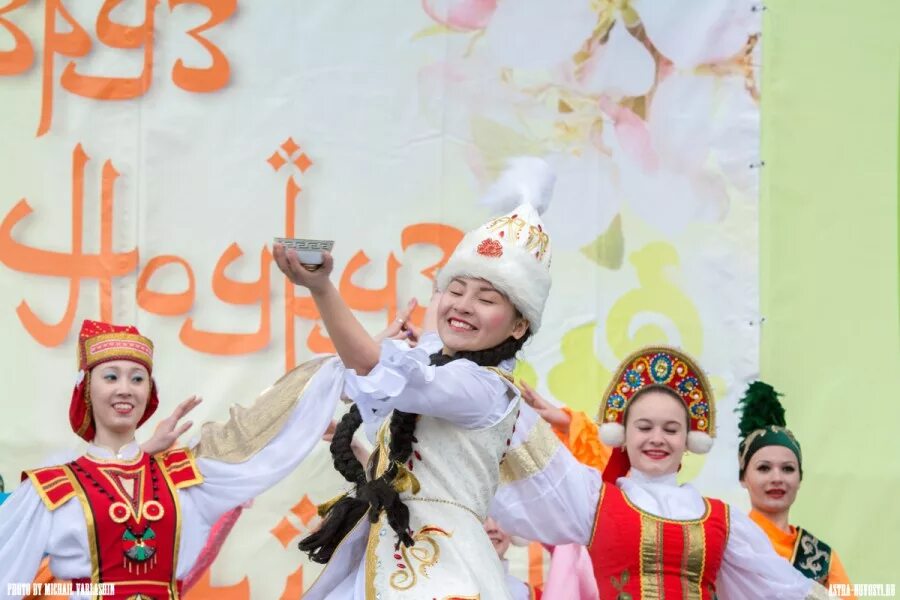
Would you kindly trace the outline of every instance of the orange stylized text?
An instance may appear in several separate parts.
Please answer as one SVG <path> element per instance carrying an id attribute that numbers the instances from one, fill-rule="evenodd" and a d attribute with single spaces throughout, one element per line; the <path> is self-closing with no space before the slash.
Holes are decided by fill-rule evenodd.
<path id="1" fill-rule="evenodd" d="M 255 330 L 247 332 L 211 331 L 200 328 L 195 322 L 197 277 L 187 258 L 170 254 L 162 254 L 141 260 L 138 247 L 121 250 L 113 247 L 116 183 L 120 176 L 111 160 L 104 161 L 100 170 L 100 228 L 99 253 L 84 251 L 85 183 L 91 159 L 79 143 L 72 151 L 71 243 L 69 251 L 54 251 L 37 248 L 16 239 L 16 231 L 23 228 L 33 211 L 27 199 L 21 198 L 0 221 L 0 262 L 14 271 L 32 275 L 62 278 L 68 281 L 68 293 L 61 317 L 47 320 L 37 315 L 24 298 L 15 310 L 28 335 L 41 344 L 49 347 L 61 345 L 72 330 L 83 282 L 97 282 L 99 293 L 98 311 L 101 320 L 113 321 L 113 288 L 115 279 L 137 274 L 136 304 L 141 310 L 158 315 L 181 319 L 179 338 L 187 347 L 199 352 L 220 355 L 240 355 L 258 352 L 268 347 L 272 338 L 272 276 L 284 281 L 285 368 L 290 369 L 297 364 L 295 330 L 298 320 L 315 321 L 306 339 L 306 348 L 313 353 L 332 352 L 333 346 L 322 330 L 314 303 L 308 295 L 296 295 L 294 286 L 274 268 L 271 250 L 265 246 L 249 256 L 234 242 L 223 250 L 211 274 L 210 284 L 215 297 L 226 304 L 258 306 L 259 316 Z M 387 324 L 397 316 L 397 273 L 402 263 L 392 252 L 385 261 L 385 286 L 372 290 L 354 282 L 360 272 L 376 267 L 361 248 L 355 252 L 339 277 L 339 291 L 352 310 L 360 312 L 385 312 Z M 433 280 L 436 270 L 445 263 L 462 236 L 460 229 L 437 223 L 419 223 L 406 226 L 401 233 L 401 247 L 404 251 L 417 244 L 434 245 L 441 251 L 440 259 L 420 273 Z M 286 214 L 285 236 L 294 237 L 295 206 L 301 189 L 292 175 L 285 183 Z M 242 260 L 258 261 L 259 275 L 254 281 L 238 281 L 228 275 L 228 268 Z M 162 292 L 154 281 L 163 271 L 182 272 L 187 282 L 184 289 Z M 420 309 L 411 317 L 420 323 L 425 309 Z M 307 169 L 312 163 L 307 159 L 302 163 Z"/>
<path id="2" fill-rule="evenodd" d="M 143 60 L 140 72 L 130 77 L 115 77 L 85 74 L 79 71 L 76 60 L 90 54 L 94 41 L 87 29 L 74 18 L 62 0 L 45 0 L 43 25 L 44 37 L 42 64 L 41 108 L 37 136 L 42 136 L 50 130 L 53 118 L 56 58 L 61 57 L 70 59 L 62 70 L 59 83 L 62 88 L 75 95 L 103 101 L 136 99 L 147 93 L 151 86 L 154 63 L 154 34 L 155 12 L 160 0 L 142 0 L 143 19 L 140 25 L 127 25 L 116 21 L 111 14 L 126 0 L 104 0 L 95 23 L 96 40 L 108 48 L 127 50 L 142 50 Z M 173 12 L 178 6 L 188 4 L 198 5 L 209 11 L 209 20 L 185 33 L 202 46 L 210 57 L 210 65 L 206 67 L 187 66 L 182 58 L 176 59 L 171 71 L 172 82 L 188 92 L 203 93 L 219 90 L 226 86 L 230 78 L 230 64 L 223 51 L 203 34 L 230 18 L 235 13 L 237 0 L 168 0 L 168 9 Z M 0 52 L 0 76 L 20 75 L 28 71 L 34 63 L 35 48 L 25 33 L 7 15 L 28 4 L 29 0 L 12 0 L 0 9 L 0 35 L 12 35 L 13 49 Z M 56 27 L 61 20 L 64 28 Z"/>

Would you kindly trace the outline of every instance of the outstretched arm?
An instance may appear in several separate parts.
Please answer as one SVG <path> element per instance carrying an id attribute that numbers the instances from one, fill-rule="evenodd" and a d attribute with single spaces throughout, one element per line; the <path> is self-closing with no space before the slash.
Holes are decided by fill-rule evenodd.
<path id="1" fill-rule="evenodd" d="M 30 583 L 37 572 L 43 556 L 48 549 L 52 526 L 52 513 L 45 506 L 30 480 L 25 480 L 3 504 L 0 508 L 0 581 L 4 586 L 0 591 L 0 598 L 21 598 L 28 593 L 22 586 L 7 587 L 6 583 L 26 582 Z"/>
<path id="2" fill-rule="evenodd" d="M 305 287 L 309 290 L 331 339 L 344 365 L 360 374 L 366 374 L 377 364 L 380 352 L 379 345 L 363 327 L 350 310 L 329 278 L 333 265 L 333 259 L 329 252 L 323 252 L 323 264 L 312 272 L 301 264 L 295 251 L 286 249 L 281 244 L 275 244 L 273 252 L 274 258 L 280 270 L 295 284 Z"/>
<path id="3" fill-rule="evenodd" d="M 193 423 L 189 421 L 179 425 L 179 421 L 202 402 L 201 398 L 195 395 L 179 404 L 170 416 L 159 422 L 151 438 L 141 445 L 142 450 L 148 454 L 157 454 L 170 449 L 175 445 L 179 437 L 188 431 Z"/>

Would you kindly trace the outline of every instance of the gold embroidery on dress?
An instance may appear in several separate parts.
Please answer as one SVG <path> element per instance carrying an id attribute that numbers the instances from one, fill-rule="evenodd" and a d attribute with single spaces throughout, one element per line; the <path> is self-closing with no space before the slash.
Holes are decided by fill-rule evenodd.
<path id="1" fill-rule="evenodd" d="M 642 597 L 658 599 L 662 600 L 664 596 L 663 578 L 662 533 L 664 523 L 641 514 L 640 563 L 640 587 Z"/>
<path id="2" fill-rule="evenodd" d="M 253 456 L 274 438 L 281 430 L 312 378 L 324 361 L 331 357 L 322 357 L 302 364 L 286 374 L 272 386 L 263 392 L 249 408 L 235 405 L 230 410 L 230 419 L 225 423 L 206 423 L 201 430 L 201 439 L 196 451 L 196 457 L 212 457 L 219 461 L 232 464 L 244 462 Z"/>
<path id="3" fill-rule="evenodd" d="M 434 525 L 426 525 L 413 535 L 415 545 L 409 548 L 401 545 L 398 551 L 401 558 L 398 558 L 397 568 L 390 576 L 390 584 L 393 589 L 403 591 L 413 588 L 418 582 L 418 576 L 429 577 L 428 569 L 437 564 L 440 558 L 440 547 L 436 539 L 437 536 L 452 537 L 452 533 Z M 398 554 L 393 555 L 397 558 Z"/>
<path id="4" fill-rule="evenodd" d="M 682 524 L 683 541 L 682 562 L 682 599 L 687 600 L 701 600 L 703 596 L 702 589 L 702 579 L 705 569 L 705 552 L 706 542 L 703 524 L 697 523 Z"/>
<path id="5" fill-rule="evenodd" d="M 501 484 L 508 484 L 531 476 L 545 469 L 555 452 L 561 444 L 545 420 L 539 419 L 535 424 L 524 443 L 508 451 L 500 469 Z"/>
<path id="6" fill-rule="evenodd" d="M 797 546 L 803 549 L 804 554 L 810 555 L 802 562 L 798 566 L 802 569 L 808 570 L 814 575 L 813 579 L 819 580 L 823 576 L 824 563 L 824 559 L 828 557 L 828 552 L 824 551 L 816 538 L 812 535 L 804 531 Z"/>

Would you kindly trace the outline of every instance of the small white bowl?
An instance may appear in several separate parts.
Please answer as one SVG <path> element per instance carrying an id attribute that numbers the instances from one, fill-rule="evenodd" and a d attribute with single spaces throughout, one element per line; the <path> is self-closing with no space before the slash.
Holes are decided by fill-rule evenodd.
<path id="1" fill-rule="evenodd" d="M 319 265 L 323 264 L 323 253 L 319 250 L 296 250 L 300 264 Z"/>

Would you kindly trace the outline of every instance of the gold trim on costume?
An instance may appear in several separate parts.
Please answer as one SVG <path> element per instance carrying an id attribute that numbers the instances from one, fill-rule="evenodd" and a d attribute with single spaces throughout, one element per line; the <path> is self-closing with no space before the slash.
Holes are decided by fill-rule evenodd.
<path id="1" fill-rule="evenodd" d="M 82 505 L 87 532 L 88 543 L 91 560 L 91 584 L 98 584 L 100 580 L 99 573 L 99 556 L 97 546 L 97 542 L 95 522 L 89 501 L 83 487 L 80 482 L 68 466 L 62 466 L 72 484 L 75 496 L 77 496 Z M 95 595 L 95 599 L 99 597 Z"/>
<path id="2" fill-rule="evenodd" d="M 377 549 L 379 537 L 379 530 L 387 525 L 381 523 L 385 520 L 383 512 L 376 523 L 370 524 L 365 557 L 365 579 L 366 600 L 376 600 L 375 579 L 377 564 Z M 377 448 L 378 460 L 374 474 L 376 478 L 384 473 L 387 468 L 389 461 L 388 456 L 389 452 L 385 437 L 391 420 L 385 419 L 378 431 L 377 438 Z"/>
<path id="3" fill-rule="evenodd" d="M 676 524 L 680 525 L 685 524 L 702 523 L 706 521 L 711 514 L 711 503 L 707 498 L 703 497 L 705 508 L 703 515 L 696 519 L 681 520 L 664 518 L 645 511 L 631 502 L 626 494 L 623 491 L 622 496 L 626 503 L 634 510 L 641 514 L 641 515 L 660 522 Z"/>
<path id="4" fill-rule="evenodd" d="M 57 483 L 51 488 L 47 488 L 39 483 L 32 473 L 28 472 L 29 478 L 32 481 L 33 487 L 38 493 L 47 508 L 52 511 L 61 506 L 75 495 L 74 489 L 55 502 L 50 500 L 48 493 L 54 489 L 65 483 L 68 483 L 68 480 Z"/>
<path id="5" fill-rule="evenodd" d="M 188 467 L 194 468 L 195 466 L 194 462 L 190 456 L 189 457 L 174 463 L 167 465 L 167 469 L 171 472 L 172 471 L 178 471 Z"/>
<path id="6" fill-rule="evenodd" d="M 84 391 L 82 398 L 85 405 L 85 410 L 81 425 L 79 427 L 76 433 L 79 437 L 83 437 L 86 432 L 89 428 L 93 418 L 90 395 L 90 369 L 86 368 L 83 381 Z"/>
<path id="7" fill-rule="evenodd" d="M 520 389 L 515 383 L 514 377 L 512 373 L 495 366 L 489 367 L 484 367 L 485 369 L 493 372 L 497 374 L 502 378 L 506 380 L 510 383 L 514 385 L 518 389 Z"/>
<path id="8" fill-rule="evenodd" d="M 399 550 L 402 557 L 402 563 L 398 562 L 397 567 L 391 575 L 389 581 L 391 587 L 398 591 L 408 591 L 418 584 L 418 576 L 429 577 L 428 569 L 440 562 L 441 550 L 435 536 L 452 537 L 452 533 L 445 530 L 435 525 L 425 525 L 412 536 L 415 544 L 408 548 L 401 544 Z M 412 565 L 414 561 L 418 564 L 417 568 Z M 423 547 L 419 547 L 419 542 L 423 542 Z"/>
<path id="9" fill-rule="evenodd" d="M 484 516 L 481 516 L 472 509 L 460 503 L 454 501 L 441 499 L 412 497 L 405 497 L 407 498 L 402 498 L 403 502 L 417 501 L 439 503 L 451 505 L 462 509 L 468 512 L 476 518 L 481 524 L 488 517 Z"/>
<path id="10" fill-rule="evenodd" d="M 128 459 L 121 459 L 116 457 L 110 458 L 103 458 L 92 455 L 89 451 L 85 453 L 84 458 L 95 464 L 112 464 L 124 466 L 131 466 L 137 464 L 141 461 L 144 453 L 140 446 L 138 451 L 134 458 Z M 107 450 L 111 450 L 109 448 L 101 447 Z"/>
<path id="11" fill-rule="evenodd" d="M 655 382 L 640 389 L 650 389 L 655 385 L 676 391 L 687 409 L 691 424 L 697 423 L 698 431 L 702 431 L 714 438 L 716 421 L 715 398 L 714 391 L 705 372 L 694 358 L 677 348 L 661 345 L 651 345 L 639 349 L 631 353 L 620 363 L 603 394 L 598 413 L 595 419 L 598 424 L 609 422 L 624 424 L 619 421 L 633 395 L 619 386 L 626 385 L 623 381 L 626 372 L 632 368 L 635 362 L 640 361 L 645 369 L 650 369 L 649 358 L 657 354 L 667 354 L 686 367 L 699 381 L 699 391 L 695 388 L 691 394 L 686 395 L 669 385 L 672 375 L 665 382 Z M 708 405 L 708 422 L 704 428 L 699 421 L 690 411 L 690 406 L 694 403 L 705 399 Z M 607 415 L 609 397 L 616 393 L 626 395 L 625 405 Z M 673 373 L 676 366 L 673 362 Z"/>
<path id="12" fill-rule="evenodd" d="M 123 470 L 112 467 L 99 467 L 98 470 L 106 479 L 124 502 L 130 513 L 134 517 L 136 522 L 140 523 L 142 519 L 144 499 L 144 469 L 128 471 Z M 132 480 L 134 487 L 134 496 L 129 496 L 121 482 L 120 478 L 126 478 Z"/>
<path id="13" fill-rule="evenodd" d="M 591 534 L 587 546 L 589 549 L 593 544 L 594 538 L 599 525 L 599 521 L 601 516 L 600 509 L 607 487 L 610 483 L 602 482 L 601 485 L 599 497 L 595 510 L 594 523 L 592 527 Z M 623 497 L 624 493 L 622 493 Z"/>
<path id="14" fill-rule="evenodd" d="M 367 519 L 365 513 L 354 525 L 346 536 L 338 544 L 332 556 L 336 556 L 345 543 L 352 535 L 361 522 Z M 330 561 L 325 564 L 323 570 L 322 568 L 307 590 L 312 589 L 316 584 L 332 565 Z"/>
<path id="15" fill-rule="evenodd" d="M 111 356 L 120 356 L 124 359 L 133 358 L 148 367 L 148 371 L 152 369 L 154 344 L 151 340 L 139 334 L 124 332 L 110 332 L 90 337 L 83 341 L 79 346 L 86 369 L 89 370 L 100 361 Z M 102 349 L 95 352 L 90 350 L 96 345 L 111 340 L 119 343 L 108 349 Z"/>
<path id="16" fill-rule="evenodd" d="M 263 392 L 248 409 L 237 405 L 231 407 L 229 420 L 224 423 L 208 423 L 203 426 L 201 432 L 201 439 L 194 453 L 196 457 L 213 457 L 220 462 L 237 463 L 245 462 L 271 441 L 281 430 L 318 369 L 331 356 L 326 356 L 303 363 L 283 376 L 272 386 Z"/>
<path id="17" fill-rule="evenodd" d="M 162 457 L 156 455 L 154 459 L 157 463 L 158 467 L 166 481 L 169 493 L 172 497 L 175 509 L 175 533 L 173 547 L 172 565 L 173 564 L 171 581 L 169 584 L 170 595 L 172 600 L 179 600 L 176 575 L 179 555 L 182 520 L 179 495 L 176 487 L 173 482 L 169 473 L 166 469 Z"/>
<path id="18" fill-rule="evenodd" d="M 702 600 L 703 595 L 702 588 L 702 580 L 705 569 L 705 551 L 706 545 L 704 525 L 697 523 L 690 523 L 682 526 L 683 538 L 682 565 L 682 599 L 687 600 Z"/>
<path id="19" fill-rule="evenodd" d="M 642 514 L 640 518 L 640 589 L 642 598 L 652 598 L 656 600 L 664 600 L 663 569 L 662 558 L 663 554 L 662 535 L 663 522 L 649 518 Z"/>
<path id="20" fill-rule="evenodd" d="M 189 448 L 179 448 L 166 452 L 162 457 L 163 468 L 171 475 L 177 475 L 178 481 L 172 481 L 176 489 L 181 489 L 203 483 L 204 479 L 196 463 L 196 456 L 194 451 Z M 176 453 L 184 453 L 187 457 L 170 465 L 166 465 L 166 461 L 168 457 Z M 185 478 L 179 473 L 190 467 L 191 472 L 191 478 Z"/>
<path id="21" fill-rule="evenodd" d="M 539 418 L 524 443 L 508 451 L 505 458 L 500 467 L 500 481 L 501 485 L 509 484 L 519 480 L 527 478 L 545 469 L 561 444 L 547 422 Z"/>

